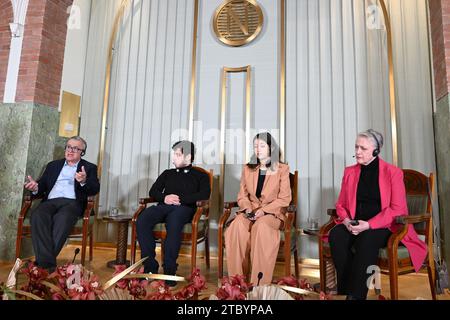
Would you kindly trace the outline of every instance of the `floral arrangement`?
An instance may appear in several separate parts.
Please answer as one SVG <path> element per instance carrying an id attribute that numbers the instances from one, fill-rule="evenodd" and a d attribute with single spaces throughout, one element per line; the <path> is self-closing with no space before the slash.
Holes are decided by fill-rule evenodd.
<path id="1" fill-rule="evenodd" d="M 129 278 L 119 280 L 116 284 L 116 289 L 125 290 L 135 299 L 144 300 L 185 300 L 194 299 L 198 296 L 199 292 L 207 288 L 205 277 L 201 275 L 199 269 L 194 270 L 190 277 L 188 279 L 188 284 L 177 292 L 173 292 L 167 284 L 162 280 L 157 280 L 150 282 L 149 280 L 137 278 L 133 278 L 133 274 L 136 276 L 143 273 L 143 268 L 140 268 L 137 273 L 131 272 Z M 116 266 L 115 275 L 119 274 L 125 270 L 126 266 Z"/>
<path id="2" fill-rule="evenodd" d="M 160 280 L 150 281 L 141 277 L 144 268 L 140 268 L 137 272 L 130 272 L 126 277 L 121 277 L 118 281 L 114 282 L 114 286 L 106 288 L 100 284 L 98 277 L 81 265 L 67 264 L 57 267 L 55 271 L 50 274 L 44 269 L 38 267 L 32 262 L 28 262 L 24 264 L 20 261 L 20 266 L 11 272 L 14 277 L 13 283 L 9 285 L 0 282 L 0 299 L 21 299 L 48 300 L 105 300 L 113 298 L 118 299 L 153 300 L 181 300 L 196 299 L 200 291 L 206 289 L 206 281 L 205 277 L 201 275 L 199 269 L 194 270 L 188 279 L 188 284 L 180 290 L 176 292 L 171 290 L 164 281 Z M 25 283 L 18 289 L 9 289 L 16 286 L 15 278 L 16 272 L 25 276 Z M 114 276 L 118 275 L 126 270 L 126 266 L 116 266 Z"/>
<path id="3" fill-rule="evenodd" d="M 241 275 L 237 275 L 229 277 L 225 277 L 220 280 L 221 284 L 217 291 L 216 295 L 219 300 L 245 300 L 248 293 L 252 287 L 252 283 L 247 283 L 245 276 Z"/>
<path id="4" fill-rule="evenodd" d="M 210 299 L 225 300 L 242 300 L 253 299 L 261 294 L 263 296 L 268 299 L 282 299 L 286 298 L 298 300 L 305 300 L 305 297 L 315 295 L 321 300 L 331 300 L 331 295 L 328 295 L 322 292 L 318 294 L 314 291 L 310 283 L 305 279 L 297 280 L 294 276 L 285 277 L 273 282 L 271 286 L 265 286 L 264 290 L 259 290 L 260 292 L 255 293 L 255 290 L 263 288 L 254 287 L 252 283 L 247 282 L 245 276 L 241 275 L 237 275 L 229 277 L 225 277 L 220 280 L 221 284 L 216 293 L 217 294 L 211 296 Z M 291 295 L 289 296 L 285 293 L 287 292 Z"/>
<path id="5" fill-rule="evenodd" d="M 143 268 L 136 264 L 128 269 L 124 266 L 116 266 L 112 279 L 102 286 L 98 277 L 82 266 L 68 263 L 62 266 L 57 267 L 55 271 L 50 274 L 44 269 L 38 267 L 32 262 L 23 263 L 17 262 L 11 273 L 7 283 L 0 283 L 0 299 L 71 300 L 120 300 L 124 299 L 141 300 L 187 300 L 198 299 L 200 291 L 207 289 L 205 277 L 201 274 L 199 269 L 194 270 L 187 280 L 188 284 L 177 291 L 170 288 L 164 280 L 164 276 L 143 274 Z M 220 279 L 219 286 L 215 294 L 209 299 L 228 300 L 267 299 L 291 299 L 300 300 L 311 299 L 330 300 L 331 296 L 324 293 L 316 293 L 309 282 L 305 279 L 298 280 L 293 276 L 285 277 L 273 282 L 270 286 L 255 287 L 241 274 Z M 25 281 L 20 289 L 16 289 L 15 273 L 25 275 Z"/>

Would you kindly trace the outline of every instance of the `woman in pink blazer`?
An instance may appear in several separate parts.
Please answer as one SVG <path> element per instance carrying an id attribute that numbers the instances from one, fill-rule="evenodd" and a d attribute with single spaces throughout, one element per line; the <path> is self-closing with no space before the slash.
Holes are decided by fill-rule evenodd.
<path id="1" fill-rule="evenodd" d="M 386 246 L 391 233 L 396 230 L 395 217 L 408 214 L 405 189 L 402 170 L 382 160 L 378 156 L 383 145 L 383 136 L 377 131 L 370 129 L 364 132 L 359 133 L 355 145 L 355 155 L 357 164 L 346 168 L 342 182 L 341 191 L 336 206 L 338 218 L 337 224 L 330 232 L 329 239 L 332 256 L 337 272 L 338 294 L 347 295 L 347 299 L 365 299 L 368 291 L 367 281 L 370 274 L 367 273 L 368 267 L 377 264 L 379 249 Z M 419 239 L 411 224 L 407 234 L 401 242 L 407 247 L 416 271 L 419 270 L 427 254 L 426 244 Z"/>
<path id="2" fill-rule="evenodd" d="M 238 197 L 239 210 L 235 218 L 225 232 L 225 242 L 228 272 L 229 275 L 244 275 L 248 273 L 249 255 L 251 264 L 251 282 L 258 286 L 258 273 L 262 273 L 259 285 L 270 284 L 271 282 L 280 243 L 280 230 L 286 218 L 284 208 L 288 206 L 291 200 L 291 192 L 289 178 L 289 167 L 279 161 L 280 157 L 280 150 L 270 133 L 259 133 L 254 139 L 254 154 L 250 162 L 243 169 Z"/>

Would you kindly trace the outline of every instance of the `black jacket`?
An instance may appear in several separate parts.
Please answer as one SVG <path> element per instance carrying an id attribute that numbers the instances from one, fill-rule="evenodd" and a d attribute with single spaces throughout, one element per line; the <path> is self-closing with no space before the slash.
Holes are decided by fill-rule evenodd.
<path id="1" fill-rule="evenodd" d="M 210 190 L 209 176 L 205 173 L 195 170 L 190 166 L 179 170 L 173 169 L 165 170 L 157 179 L 149 191 L 149 195 L 154 198 L 160 203 L 164 203 L 165 196 L 172 194 L 178 195 L 180 199 L 181 205 L 196 207 L 196 202 L 202 200 L 208 200 L 210 196 L 211 188 Z M 184 169 L 189 169 L 186 173 Z"/>
<path id="2" fill-rule="evenodd" d="M 81 159 L 77 167 L 77 172 L 81 172 L 81 168 L 83 165 L 87 175 L 86 184 L 82 187 L 79 182 L 75 180 L 75 190 L 76 200 L 78 201 L 83 212 L 87 205 L 87 200 L 88 196 L 94 196 L 100 191 L 100 184 L 97 175 L 97 166 L 85 160 Z M 66 159 L 62 159 L 53 161 L 47 164 L 46 168 L 43 174 L 38 181 L 38 191 L 37 196 L 42 196 L 44 197 L 42 201 L 46 201 L 50 192 L 54 186 L 63 167 Z"/>

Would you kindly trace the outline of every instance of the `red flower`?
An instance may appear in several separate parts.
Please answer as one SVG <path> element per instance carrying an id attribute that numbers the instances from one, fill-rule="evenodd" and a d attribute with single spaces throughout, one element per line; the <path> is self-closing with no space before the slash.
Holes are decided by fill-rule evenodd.
<path id="1" fill-rule="evenodd" d="M 200 274 L 200 270 L 196 268 L 188 279 L 189 281 L 196 290 L 197 292 L 207 288 L 206 284 L 206 280 L 205 277 Z"/>
<path id="2" fill-rule="evenodd" d="M 217 290 L 216 296 L 221 300 L 246 300 L 246 295 L 249 291 L 250 286 L 251 288 L 251 283 L 246 283 L 245 276 L 241 275 L 234 275 L 236 276 L 222 278 L 221 281 L 222 286 Z"/>
<path id="3" fill-rule="evenodd" d="M 26 275 L 28 279 L 28 283 L 20 289 L 31 293 L 37 296 L 42 298 L 46 298 L 47 294 L 47 287 L 42 284 L 42 281 L 48 277 L 48 272 L 44 269 L 37 267 L 33 262 L 29 262 L 20 272 Z"/>
<path id="4" fill-rule="evenodd" d="M 161 281 L 155 281 L 151 282 L 149 287 L 151 291 L 147 294 L 146 299 L 149 300 L 173 300 L 173 296 L 171 290 L 170 292 L 170 288 L 166 285 L 164 281 L 160 280 Z"/>
<path id="5" fill-rule="evenodd" d="M 300 285 L 300 284 L 296 278 L 292 276 L 288 276 L 280 279 L 277 283 L 279 285 L 283 285 L 287 286 L 296 287 L 298 288 Z"/>

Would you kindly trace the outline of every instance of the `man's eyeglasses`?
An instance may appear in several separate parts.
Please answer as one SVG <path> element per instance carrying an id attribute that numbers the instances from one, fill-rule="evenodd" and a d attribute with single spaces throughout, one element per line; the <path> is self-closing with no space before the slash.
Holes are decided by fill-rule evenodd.
<path id="1" fill-rule="evenodd" d="M 67 151 L 75 152 L 76 153 L 81 152 L 84 150 L 77 148 L 79 147 L 66 146 L 65 149 Z"/>

